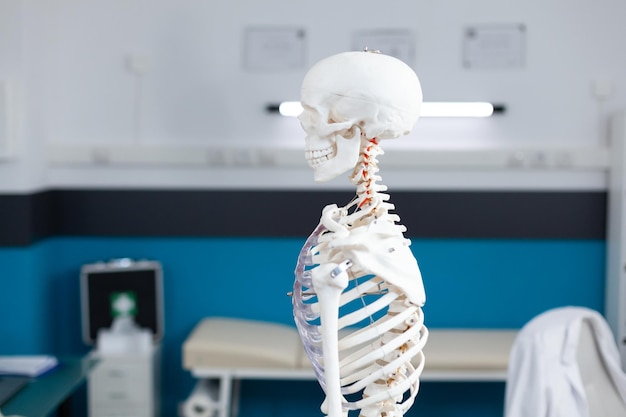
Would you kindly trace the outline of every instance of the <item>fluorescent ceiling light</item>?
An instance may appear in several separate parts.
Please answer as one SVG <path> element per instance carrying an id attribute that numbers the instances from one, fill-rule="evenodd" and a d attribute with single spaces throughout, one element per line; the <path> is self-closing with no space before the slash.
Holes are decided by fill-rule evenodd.
<path id="1" fill-rule="evenodd" d="M 299 101 L 289 101 L 280 103 L 278 110 L 282 116 L 295 117 L 299 116 L 303 109 Z"/>
<path id="2" fill-rule="evenodd" d="M 489 117 L 495 112 L 503 112 L 504 106 L 496 106 L 487 102 L 423 102 L 420 112 L 420 117 Z M 302 107 L 299 101 L 286 101 L 277 106 L 273 105 L 268 106 L 268 111 L 278 111 L 281 115 L 291 117 L 297 117 L 302 111 Z"/>
<path id="3" fill-rule="evenodd" d="M 420 117 L 488 117 L 492 115 L 494 111 L 494 107 L 491 103 L 483 102 L 423 102 L 420 112 Z"/>

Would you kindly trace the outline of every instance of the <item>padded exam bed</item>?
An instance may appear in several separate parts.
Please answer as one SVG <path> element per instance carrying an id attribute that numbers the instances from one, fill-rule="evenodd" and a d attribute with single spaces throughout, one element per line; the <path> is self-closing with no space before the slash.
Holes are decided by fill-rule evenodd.
<path id="1" fill-rule="evenodd" d="M 217 412 L 217 417 L 225 417 L 236 414 L 238 382 L 244 379 L 315 379 L 313 371 L 300 340 L 297 330 L 294 326 L 252 320 L 218 317 L 209 317 L 200 321 L 183 344 L 182 353 L 183 368 L 189 371 L 196 378 L 217 381 L 216 390 L 211 403 Z M 510 352 L 518 330 L 506 329 L 429 329 L 429 338 L 424 350 L 426 362 L 421 381 L 505 381 Z"/>

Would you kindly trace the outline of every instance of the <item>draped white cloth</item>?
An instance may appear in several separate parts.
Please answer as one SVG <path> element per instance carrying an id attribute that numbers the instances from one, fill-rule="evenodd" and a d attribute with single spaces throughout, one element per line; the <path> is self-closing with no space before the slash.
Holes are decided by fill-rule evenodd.
<path id="1" fill-rule="evenodd" d="M 613 384 L 614 390 L 594 390 L 605 395 L 613 395 L 611 408 L 626 410 L 626 374 L 622 371 L 618 349 L 611 330 L 603 317 L 596 311 L 580 307 L 563 307 L 550 310 L 537 316 L 522 328 L 515 341 L 510 355 L 505 400 L 505 417 L 597 417 L 590 413 L 590 405 L 587 397 L 589 386 L 606 381 Z M 604 363 L 604 367 L 598 367 L 603 374 L 594 376 L 591 381 L 584 381 L 581 376 L 578 351 L 582 322 L 587 321 L 597 342 L 598 353 Z"/>

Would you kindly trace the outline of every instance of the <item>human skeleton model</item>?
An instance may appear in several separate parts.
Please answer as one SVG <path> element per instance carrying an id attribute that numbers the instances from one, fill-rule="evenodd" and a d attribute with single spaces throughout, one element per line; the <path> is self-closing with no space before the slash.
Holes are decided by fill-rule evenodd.
<path id="1" fill-rule="evenodd" d="M 317 378 L 326 395 L 322 408 L 323 413 L 331 417 L 347 416 L 351 410 L 360 410 L 360 417 L 401 417 L 413 403 L 419 387 L 419 378 L 424 366 L 423 348 L 428 336 L 421 309 L 426 299 L 418 265 L 403 234 L 406 228 L 399 224 L 399 217 L 391 212 L 394 208 L 388 201 L 387 187 L 379 183 L 377 156 L 383 154 L 378 142 L 409 133 L 418 117 L 422 98 L 420 83 L 414 72 L 400 60 L 376 52 L 362 51 L 332 55 L 313 66 L 303 79 L 301 101 L 304 109 L 299 119 L 306 134 L 306 157 L 317 182 L 326 181 L 352 169 L 350 180 L 356 186 L 356 198 L 343 208 L 333 204 L 324 207 L 319 224 L 306 242 L 299 255 L 293 294 L 294 319 Z"/>

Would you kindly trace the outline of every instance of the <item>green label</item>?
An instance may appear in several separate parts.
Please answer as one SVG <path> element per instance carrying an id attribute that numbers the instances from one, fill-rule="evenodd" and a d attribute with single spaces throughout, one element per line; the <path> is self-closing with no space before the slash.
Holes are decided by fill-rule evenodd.
<path id="1" fill-rule="evenodd" d="M 114 317 L 129 317 L 127 316 L 135 317 L 137 313 L 137 309 L 136 296 L 134 292 L 130 291 L 124 292 L 115 292 L 110 294 L 110 303 L 112 315 Z"/>

